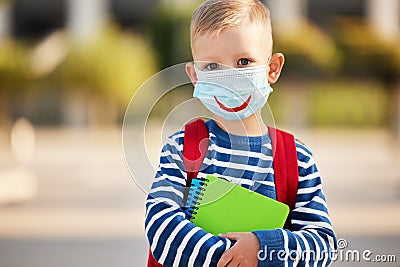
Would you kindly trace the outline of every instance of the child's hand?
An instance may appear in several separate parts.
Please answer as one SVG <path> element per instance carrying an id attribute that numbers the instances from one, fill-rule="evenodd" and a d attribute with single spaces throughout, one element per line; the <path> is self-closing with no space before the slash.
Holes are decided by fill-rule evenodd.
<path id="1" fill-rule="evenodd" d="M 223 254 L 218 263 L 216 267 L 235 266 L 233 267 L 240 266 L 253 267 L 257 267 L 258 263 L 258 254 L 260 247 L 258 239 L 253 233 L 247 232 L 233 232 L 218 236 L 223 237 L 236 241 L 235 245 Z"/>

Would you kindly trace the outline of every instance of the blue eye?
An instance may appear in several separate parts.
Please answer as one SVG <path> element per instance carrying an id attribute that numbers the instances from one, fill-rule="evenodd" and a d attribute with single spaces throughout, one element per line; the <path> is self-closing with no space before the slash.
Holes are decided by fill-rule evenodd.
<path id="1" fill-rule="evenodd" d="M 239 59 L 239 62 L 238 60 L 237 65 L 243 66 L 248 65 L 251 63 L 251 60 L 246 58 L 242 58 L 244 59 Z"/>
<path id="2" fill-rule="evenodd" d="M 211 63 L 207 65 L 206 68 L 208 70 L 215 70 L 219 68 L 219 64 L 217 63 Z"/>

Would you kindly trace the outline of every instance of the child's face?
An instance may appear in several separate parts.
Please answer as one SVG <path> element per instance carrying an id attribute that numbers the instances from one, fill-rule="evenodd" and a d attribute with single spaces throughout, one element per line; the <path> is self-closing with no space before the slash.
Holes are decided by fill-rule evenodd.
<path id="1" fill-rule="evenodd" d="M 236 68 L 249 67 L 267 64 L 272 51 L 272 41 L 271 36 L 266 30 L 262 29 L 260 25 L 247 22 L 240 25 L 229 28 L 223 31 L 218 35 L 204 34 L 196 37 L 192 44 L 192 50 L 194 61 L 200 63 L 196 65 L 199 69 L 208 70 L 215 70 L 229 67 Z"/>
<path id="2" fill-rule="evenodd" d="M 214 35 L 206 33 L 198 36 L 193 40 L 192 47 L 192 52 L 193 58 L 196 64 L 197 68 L 204 70 L 216 70 L 230 67 L 235 68 L 243 68 L 268 64 L 267 72 L 268 82 L 271 84 L 275 83 L 278 79 L 284 62 L 284 58 L 283 54 L 278 53 L 271 56 L 272 50 L 272 37 L 270 33 L 260 25 L 255 23 L 245 22 L 240 25 L 229 28 L 219 33 L 219 35 Z M 186 70 L 194 85 L 197 79 L 193 64 L 187 64 Z"/>

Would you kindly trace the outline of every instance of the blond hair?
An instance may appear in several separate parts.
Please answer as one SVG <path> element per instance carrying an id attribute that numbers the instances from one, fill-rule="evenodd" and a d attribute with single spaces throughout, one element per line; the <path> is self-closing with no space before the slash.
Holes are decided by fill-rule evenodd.
<path id="1" fill-rule="evenodd" d="M 190 39 L 192 44 L 197 36 L 205 33 L 209 34 L 216 35 L 228 28 L 239 25 L 245 21 L 249 21 L 251 23 L 257 23 L 263 26 L 270 33 L 272 32 L 270 14 L 269 10 L 260 0 L 207 0 L 194 11 L 190 27 Z"/>

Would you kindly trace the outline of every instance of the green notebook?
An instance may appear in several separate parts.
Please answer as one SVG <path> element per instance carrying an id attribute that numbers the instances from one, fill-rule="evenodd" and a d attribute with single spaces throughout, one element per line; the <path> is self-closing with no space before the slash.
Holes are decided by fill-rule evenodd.
<path id="1" fill-rule="evenodd" d="M 229 232 L 249 232 L 257 230 L 269 230 L 283 227 L 289 212 L 288 206 L 275 200 L 220 178 L 211 175 L 207 175 L 206 179 L 193 179 L 188 195 L 187 205 L 191 221 L 208 232 L 215 235 L 222 234 Z"/>

